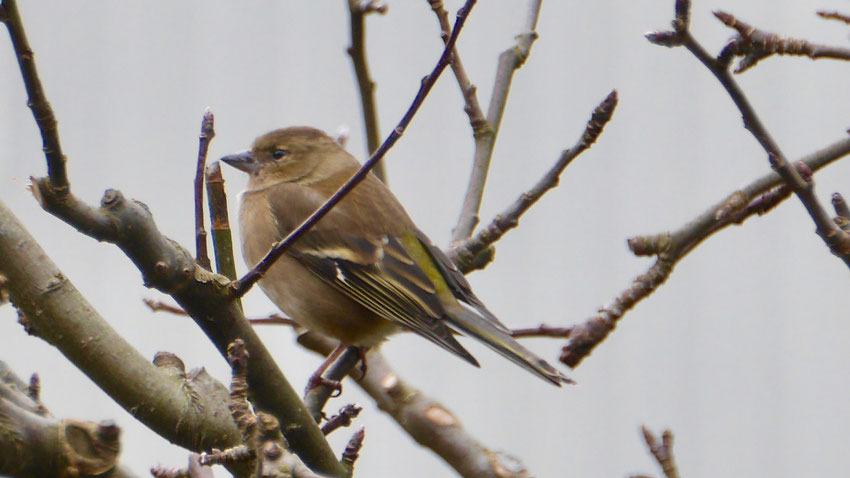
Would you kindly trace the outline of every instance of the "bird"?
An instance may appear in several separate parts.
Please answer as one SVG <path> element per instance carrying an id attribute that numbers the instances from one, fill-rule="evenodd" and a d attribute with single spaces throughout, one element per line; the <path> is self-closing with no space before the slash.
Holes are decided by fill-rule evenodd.
<path id="1" fill-rule="evenodd" d="M 454 263 L 416 227 L 396 197 L 382 181 L 371 173 L 286 251 L 258 282 L 260 287 L 273 303 L 302 327 L 336 339 L 347 346 L 374 347 L 398 331 L 411 330 L 476 367 L 481 365 L 458 341 L 456 335 L 469 335 L 552 385 L 574 382 L 512 338 L 510 329 L 497 319 L 473 292 L 467 280 Z M 293 126 L 272 131 L 256 138 L 249 150 L 221 157 L 221 161 L 249 175 L 246 189 L 240 194 L 239 221 L 243 257 L 248 267 L 257 264 L 276 242 L 285 237 L 329 199 L 362 165 L 333 138 L 317 128 L 305 126 Z"/>

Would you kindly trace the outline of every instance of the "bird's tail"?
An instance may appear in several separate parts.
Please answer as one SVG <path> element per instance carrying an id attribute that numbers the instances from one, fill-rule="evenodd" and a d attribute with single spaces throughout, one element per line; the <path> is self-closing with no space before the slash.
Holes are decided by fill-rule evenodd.
<path id="1" fill-rule="evenodd" d="M 509 334 L 477 313 L 458 304 L 449 311 L 447 319 L 460 331 L 477 339 L 510 360 L 543 379 L 557 386 L 566 383 L 571 384 L 575 382 L 560 372 L 544 360 L 521 345 Z"/>

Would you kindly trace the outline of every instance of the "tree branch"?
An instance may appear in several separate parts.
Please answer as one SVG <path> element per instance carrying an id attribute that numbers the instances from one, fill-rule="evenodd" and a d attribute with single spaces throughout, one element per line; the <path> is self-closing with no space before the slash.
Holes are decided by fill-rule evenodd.
<path id="1" fill-rule="evenodd" d="M 382 14 L 386 13 L 386 5 L 374 0 L 369 0 L 365 3 L 361 0 L 348 0 L 348 4 L 350 16 L 351 44 L 347 51 L 352 61 L 359 89 L 368 153 L 371 157 L 380 146 L 380 131 L 378 125 L 374 94 L 375 85 L 370 76 L 365 49 L 365 16 L 371 12 L 377 12 Z M 372 171 L 380 180 L 386 183 L 386 174 L 383 161 L 378 161 Z"/>
<path id="2" fill-rule="evenodd" d="M 203 200 L 203 191 L 205 166 L 209 145 L 215 135 L 214 124 L 214 116 L 211 110 L 207 108 L 203 115 L 201 130 L 199 137 L 199 149 L 197 162 L 196 173 L 193 184 L 194 188 L 194 201 L 196 248 L 196 262 L 206 269 L 211 270 L 211 265 L 207 249 L 207 234 L 204 227 Z"/>
<path id="3" fill-rule="evenodd" d="M 527 478 L 531 476 L 519 459 L 500 451 L 494 451 L 485 446 L 463 428 L 459 420 L 443 405 L 401 379 L 377 348 L 367 352 L 367 371 L 363 377 L 357 377 L 355 383 L 374 399 L 378 408 L 390 415 L 409 435 L 421 445 L 433 451 L 461 476 L 471 478 Z M 338 344 L 334 341 L 311 332 L 298 335 L 298 343 L 306 348 L 325 356 Z"/>
<path id="4" fill-rule="evenodd" d="M 825 19 L 830 19 L 840 21 L 846 24 L 850 24 L 850 15 L 844 14 L 837 11 L 818 10 L 816 13 L 819 16 Z"/>
<path id="5" fill-rule="evenodd" d="M 17 60 L 21 71 L 28 97 L 27 104 L 31 109 L 43 141 L 43 151 L 47 161 L 48 175 L 51 179 L 52 187 L 59 189 L 70 189 L 65 165 L 66 159 L 62 151 L 58 133 L 58 124 L 50 104 L 46 98 L 36 67 L 33 50 L 30 48 L 17 6 L 17 0 L 2 0 L 2 20 L 8 29 Z"/>
<path id="6" fill-rule="evenodd" d="M 725 89 L 741 113 L 744 126 L 755 138 L 766 152 L 771 166 L 788 184 L 806 209 L 816 226 L 816 232 L 827 245 L 834 254 L 838 256 L 850 267 L 850 234 L 846 233 L 838 227 L 820 203 L 814 192 L 814 182 L 803 178 L 798 170 L 789 163 L 779 146 L 769 133 L 742 90 L 728 69 L 733 57 L 741 52 L 749 46 L 737 40 L 733 40 L 724 49 L 716 59 L 710 56 L 691 34 L 689 29 L 690 1 L 678 0 L 676 18 L 673 23 L 674 31 L 649 33 L 646 37 L 653 43 L 658 37 L 664 40 L 659 43 L 666 47 L 683 46 L 687 49 L 708 68 Z M 735 25 L 734 18 L 723 12 L 717 11 L 714 15 L 728 24 Z"/>
<path id="7" fill-rule="evenodd" d="M 132 478 L 134 474 L 118 463 L 120 429 L 111 421 L 93 422 L 74 419 L 57 419 L 51 416 L 38 398 L 37 375 L 33 375 L 29 386 L 25 385 L 7 365 L 0 360 L 0 474 L 21 478 L 37 478 L 45 476 L 69 476 L 75 473 L 82 477 Z"/>
<path id="8" fill-rule="evenodd" d="M 679 474 L 674 460 L 672 451 L 673 435 L 669 430 L 662 431 L 662 440 L 661 444 L 650 430 L 642 425 L 641 431 L 650 452 L 656 460 L 661 468 L 666 478 L 679 478 Z"/>
<path id="9" fill-rule="evenodd" d="M 629 310 L 657 289 L 668 278 L 674 267 L 686 254 L 711 235 L 730 225 L 742 223 L 751 216 L 764 214 L 790 195 L 790 191 L 776 172 L 771 172 L 728 196 L 674 232 L 669 232 L 632 238 L 627 242 L 634 255 L 656 255 L 656 261 L 645 273 L 636 277 L 628 288 L 623 291 L 610 303 L 584 322 L 573 326 L 568 342 L 562 349 L 560 361 L 574 368 L 615 328 L 617 322 Z M 807 156 L 797 162 L 805 165 L 808 170 L 815 171 L 850 153 L 850 138 L 845 138 Z"/>
<path id="10" fill-rule="evenodd" d="M 3 0 L 3 18 L 16 49 L 23 78 L 32 101 L 42 106 L 32 108 L 42 132 L 48 165 L 48 178 L 33 179 L 32 191 L 44 209 L 93 238 L 115 244 L 133 261 L 142 273 L 145 284 L 170 294 L 212 340 L 221 354 L 225 355 L 227 345 L 237 338 L 242 338 L 258 366 L 249 370 L 248 380 L 254 392 L 256 406 L 275 415 L 287 432 L 287 438 L 292 447 L 311 468 L 331 475 L 344 475 L 345 471 L 334 455 L 320 430 L 242 313 L 241 307 L 233 300 L 226 277 L 216 275 L 197 265 L 189 252 L 159 232 L 147 207 L 138 202 L 126 200 L 117 190 L 107 190 L 98 209 L 88 206 L 71 194 L 62 156 L 59 162 L 56 158 L 59 141 L 52 112 L 49 116 L 54 127 L 44 127 L 44 118 L 38 114 L 49 110 L 32 58 L 32 52 L 26 44 L 23 27 L 14 0 Z M 131 392 L 149 392 L 155 385 L 144 381 L 135 382 L 136 387 L 123 387 L 107 384 L 105 376 L 98 384 L 125 406 L 135 398 Z M 34 283 L 44 287 L 63 289 L 68 282 L 57 271 Z M 115 334 L 98 345 L 107 347 L 121 338 Z M 165 414 L 151 412 L 150 421 L 166 419 Z M 31 312 L 37 311 L 36 302 L 46 299 L 32 297 Z M 154 426 L 166 436 L 174 426 L 172 421 L 169 429 Z M 114 374 L 113 362 L 110 367 L 96 372 Z M 87 366 L 79 356 L 74 362 L 79 367 Z M 75 334 L 52 337 L 57 342 Z M 63 304 L 55 304 L 58 315 L 64 308 Z M 52 327 L 44 327 L 43 334 L 53 333 Z M 80 341 L 87 344 L 90 336 L 81 336 Z M 91 308 L 85 303 L 82 315 Z M 220 439 L 227 435 L 222 433 L 214 437 Z M 84 305 L 80 297 L 75 304 Z M 11 246 L 2 249 L 11 252 Z M 126 407 L 131 411 L 135 404 Z"/>
<path id="11" fill-rule="evenodd" d="M 0 272 L 9 278 L 10 293 L 14 304 L 27 318 L 32 333 L 54 346 L 119 404 L 147 426 L 170 441 L 193 450 L 230 446 L 239 442 L 239 433 L 232 421 L 220 419 L 227 409 L 227 390 L 204 373 L 198 373 L 188 379 L 183 375 L 171 373 L 165 368 L 156 366 L 142 356 L 108 325 L 57 268 L 9 210 L 0 202 L 0 220 L 4 233 L 0 235 Z M 116 364 L 120 364 L 121 373 L 116 373 Z M 197 433 L 201 428 L 207 433 Z"/>
<path id="12" fill-rule="evenodd" d="M 613 114 L 618 101 L 615 89 L 595 108 L 581 136 L 573 146 L 563 151 L 555 164 L 532 189 L 522 194 L 514 203 L 501 213 L 496 215 L 493 220 L 487 227 L 483 228 L 473 237 L 454 243 L 449 255 L 462 271 L 467 272 L 485 266 L 494 255 L 485 254 L 490 246 L 500 239 L 506 232 L 518 226 L 520 217 L 547 192 L 558 185 L 560 175 L 573 159 L 589 148 L 594 143 Z"/>
<path id="13" fill-rule="evenodd" d="M 482 135 L 492 134 L 491 126 L 485 117 L 477 98 L 476 88 L 471 82 L 461 61 L 457 48 L 453 48 L 450 64 L 451 68 L 459 86 L 465 102 L 464 109 L 468 116 L 473 132 L 473 136 L 477 138 Z M 428 0 L 428 1 L 438 20 L 441 30 L 441 37 L 444 43 L 447 43 L 451 32 L 451 26 L 449 21 L 448 12 L 446 11 L 442 0 Z"/>
<path id="14" fill-rule="evenodd" d="M 715 16 L 727 26 L 736 30 L 739 36 L 728 43 L 725 49 L 726 54 L 742 57 L 733 73 L 741 73 L 752 67 L 761 60 L 775 54 L 780 55 L 806 56 L 813 60 L 826 58 L 831 59 L 850 60 L 850 49 L 835 46 L 815 44 L 805 40 L 790 38 L 784 38 L 777 34 L 761 30 L 736 18 L 730 14 L 719 10 L 714 12 Z"/>
<path id="15" fill-rule="evenodd" d="M 227 199 L 224 189 L 224 181 L 222 176 L 219 161 L 214 161 L 206 167 L 205 174 L 213 243 L 216 265 L 216 271 L 231 280 L 235 280 L 237 276 L 233 252 L 233 244 L 228 212 Z"/>
<path id="16" fill-rule="evenodd" d="M 458 221 L 453 231 L 453 243 L 470 237 L 478 222 L 478 215 L 495 142 L 501 123 L 513 75 L 523 64 L 530 54 L 531 46 L 538 36 L 535 30 L 541 5 L 541 0 L 528 0 L 526 20 L 523 27 L 523 32 L 516 37 L 516 45 L 506 50 L 500 55 L 493 89 L 486 118 L 487 125 L 479 124 L 472 124 L 475 137 L 475 150 L 472 171 Z"/>

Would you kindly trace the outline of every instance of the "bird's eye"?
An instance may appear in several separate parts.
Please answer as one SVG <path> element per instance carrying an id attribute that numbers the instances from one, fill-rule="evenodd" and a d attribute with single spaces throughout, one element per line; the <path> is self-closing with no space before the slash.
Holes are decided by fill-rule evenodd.
<path id="1" fill-rule="evenodd" d="M 272 157 L 275 159 L 280 159 L 282 158 L 289 153 L 289 151 L 285 149 L 275 149 L 272 153 Z"/>

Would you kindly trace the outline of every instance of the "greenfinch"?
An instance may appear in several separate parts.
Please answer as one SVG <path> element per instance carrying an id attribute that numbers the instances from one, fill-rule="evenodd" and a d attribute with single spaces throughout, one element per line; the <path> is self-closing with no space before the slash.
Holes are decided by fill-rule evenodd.
<path id="1" fill-rule="evenodd" d="M 401 329 L 412 330 L 477 367 L 479 362 L 456 340 L 455 332 L 472 336 L 520 366 L 555 385 L 571 381 L 553 367 L 518 343 L 511 335 L 511 331 L 496 318 L 473 293 L 468 282 L 452 261 L 417 228 L 394 195 L 376 176 L 370 174 L 312 228 L 299 238 L 259 281 L 260 287 L 281 310 L 303 327 L 337 339 L 347 345 L 373 347 Z M 239 218 L 242 249 L 245 261 L 250 267 L 259 262 L 275 242 L 285 237 L 326 201 L 361 167 L 360 163 L 327 134 L 312 127 L 289 127 L 264 134 L 255 140 L 250 150 L 223 157 L 222 161 L 250 175 L 246 189 L 241 195 Z"/>

